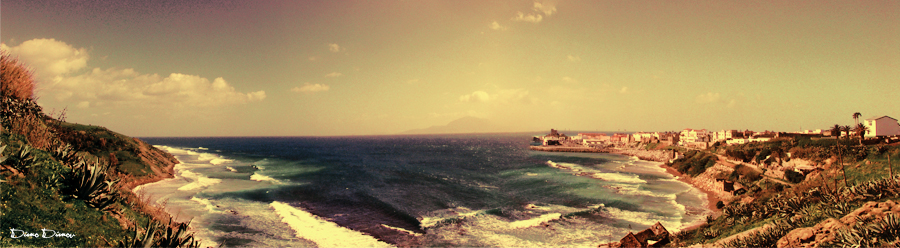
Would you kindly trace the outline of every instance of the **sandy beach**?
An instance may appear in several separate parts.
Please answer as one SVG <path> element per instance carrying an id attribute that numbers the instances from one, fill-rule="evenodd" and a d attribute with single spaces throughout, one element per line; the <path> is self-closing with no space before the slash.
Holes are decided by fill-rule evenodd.
<path id="1" fill-rule="evenodd" d="M 697 186 L 693 184 L 693 181 L 689 175 L 685 175 L 679 172 L 673 168 L 664 164 L 659 166 L 668 170 L 666 171 L 676 177 L 678 180 L 692 185 L 697 189 L 707 194 L 708 203 L 708 207 L 711 211 L 719 213 L 720 209 L 716 208 L 716 202 L 723 200 L 716 193 L 706 189 Z"/>

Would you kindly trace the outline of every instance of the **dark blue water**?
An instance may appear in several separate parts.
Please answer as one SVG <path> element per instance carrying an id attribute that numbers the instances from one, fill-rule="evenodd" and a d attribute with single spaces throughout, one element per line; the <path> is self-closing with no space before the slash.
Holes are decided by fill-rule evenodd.
<path id="1" fill-rule="evenodd" d="M 675 180 L 656 164 L 618 155 L 535 152 L 527 149 L 531 134 L 493 134 L 486 135 L 252 138 L 147 138 L 143 139 L 174 154 L 183 164 L 177 166 L 177 178 L 146 186 L 143 190 L 158 202 L 165 200 L 168 209 L 193 219 L 192 224 L 207 244 L 267 246 L 323 246 L 348 244 L 330 242 L 360 238 L 350 246 L 398 245 L 503 246 L 594 245 L 636 229 L 661 221 L 672 229 L 700 218 L 704 200 L 699 192 Z"/>

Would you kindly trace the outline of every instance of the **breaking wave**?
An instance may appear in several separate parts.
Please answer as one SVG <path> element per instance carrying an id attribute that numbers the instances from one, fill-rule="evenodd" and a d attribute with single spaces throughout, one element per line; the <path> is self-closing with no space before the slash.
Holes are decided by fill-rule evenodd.
<path id="1" fill-rule="evenodd" d="M 296 233 L 297 237 L 309 240 L 316 243 L 320 247 L 392 247 L 392 246 L 377 239 L 360 232 L 345 228 L 314 215 L 281 202 L 275 201 L 270 204 L 277 214 L 282 217 L 282 221 L 290 226 Z"/>

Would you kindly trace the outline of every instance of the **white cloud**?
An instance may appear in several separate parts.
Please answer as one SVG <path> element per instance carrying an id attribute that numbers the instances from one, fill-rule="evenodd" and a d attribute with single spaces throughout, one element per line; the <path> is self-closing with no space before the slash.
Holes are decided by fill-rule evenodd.
<path id="1" fill-rule="evenodd" d="M 557 11 L 557 10 L 554 3 L 546 3 L 534 2 L 534 10 L 540 12 L 544 13 L 546 16 L 550 16 Z"/>
<path id="2" fill-rule="evenodd" d="M 33 68 L 37 76 L 43 79 L 49 79 L 77 71 L 86 67 L 89 56 L 87 50 L 83 48 L 77 49 L 63 42 L 52 39 L 33 39 L 24 42 L 18 46 L 10 47 L 3 45 L 3 49 L 9 51 L 10 54 L 17 56 L 26 64 Z"/>
<path id="3" fill-rule="evenodd" d="M 479 90 L 469 94 L 460 96 L 459 99 L 462 102 L 474 102 L 498 104 L 514 104 L 523 103 L 528 104 L 536 102 L 538 100 L 529 97 L 529 91 L 522 89 L 505 89 L 499 90 L 496 93 L 490 94 L 485 91 Z"/>
<path id="4" fill-rule="evenodd" d="M 342 74 L 337 72 L 331 72 L 333 73 L 326 74 L 325 77 L 338 77 L 342 76 Z"/>
<path id="5" fill-rule="evenodd" d="M 487 92 L 483 91 L 476 91 L 470 94 L 466 95 L 464 95 L 459 97 L 459 100 L 463 102 L 468 102 L 472 101 L 485 102 L 489 101 L 491 98 L 489 94 Z"/>
<path id="6" fill-rule="evenodd" d="M 516 16 L 511 19 L 514 21 L 522 21 L 526 22 L 537 23 L 541 22 L 543 18 L 542 15 L 538 14 L 527 14 L 527 15 L 521 12 L 518 12 Z"/>
<path id="7" fill-rule="evenodd" d="M 97 68 L 88 73 L 63 78 L 47 92 L 56 96 L 59 101 L 69 100 L 74 101 L 92 101 L 99 105 L 109 104 L 122 105 L 141 105 L 148 104 L 170 108 L 187 106 L 198 107 L 213 107 L 234 104 L 241 104 L 265 99 L 266 95 L 264 91 L 245 93 L 238 92 L 221 77 L 211 80 L 199 76 L 173 73 L 164 78 L 156 74 L 140 74 L 131 69 L 112 69 L 102 70 Z"/>
<path id="8" fill-rule="evenodd" d="M 624 94 L 628 93 L 628 89 L 629 90 L 627 86 L 623 86 L 620 90 L 619 92 L 620 94 Z"/>
<path id="9" fill-rule="evenodd" d="M 299 87 L 295 87 L 291 89 L 291 91 L 299 93 L 311 93 L 325 91 L 327 91 L 331 88 L 327 85 L 321 84 L 314 84 L 304 83 L 304 85 Z"/>
<path id="10" fill-rule="evenodd" d="M 52 79 L 43 83 L 41 94 L 50 96 L 62 104 L 83 108 L 109 106 L 138 107 L 152 107 L 166 109 L 176 109 L 187 106 L 196 107 L 212 107 L 233 104 L 241 104 L 266 99 L 265 91 L 246 93 L 238 92 L 221 77 L 211 80 L 199 76 L 173 73 L 166 77 L 162 77 L 157 74 L 141 74 L 132 69 L 109 68 L 105 69 L 96 68 L 82 73 L 76 73 L 86 67 L 89 56 L 85 48 L 77 49 L 63 42 L 52 39 L 35 39 L 24 42 L 18 46 L 8 48 L 12 55 L 17 56 L 24 62 L 33 67 L 37 76 Z"/>
<path id="11" fill-rule="evenodd" d="M 716 102 L 721 98 L 719 93 L 715 93 L 709 92 L 705 94 L 701 94 L 696 97 L 696 102 L 699 103 L 703 104 L 708 103 L 712 103 Z"/>
<path id="12" fill-rule="evenodd" d="M 567 58 L 569 61 L 576 62 L 581 61 L 580 57 L 578 56 L 568 55 Z"/>
<path id="13" fill-rule="evenodd" d="M 343 50 L 339 45 L 334 43 L 330 43 L 329 45 L 328 43 L 329 51 L 334 52 L 339 52 Z"/>
<path id="14" fill-rule="evenodd" d="M 491 23 L 489 27 L 494 30 L 505 30 L 508 28 L 503 26 L 502 26 L 496 21 L 495 21 Z"/>
<path id="15" fill-rule="evenodd" d="M 548 17 L 552 15 L 557 12 L 556 8 L 555 3 L 551 2 L 543 2 L 534 1 L 533 4 L 533 13 L 529 13 L 517 12 L 517 15 L 512 18 L 513 21 L 520 21 L 525 22 L 538 23 L 542 21 L 544 16 Z"/>

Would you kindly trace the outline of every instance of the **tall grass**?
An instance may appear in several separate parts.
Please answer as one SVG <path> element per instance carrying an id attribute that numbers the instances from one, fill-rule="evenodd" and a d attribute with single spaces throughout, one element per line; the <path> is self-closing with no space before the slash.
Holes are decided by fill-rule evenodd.
<path id="1" fill-rule="evenodd" d="M 17 59 L 12 57 L 5 51 L 0 51 L 0 86 L 0 110 L 4 115 L 4 120 L 2 121 L 4 128 L 13 133 L 17 133 L 25 136 L 33 147 L 44 149 L 50 148 L 53 138 L 52 134 L 44 122 L 44 116 L 41 112 L 41 107 L 34 102 L 34 95 L 35 83 L 33 77 L 33 72 Z"/>
<path id="2" fill-rule="evenodd" d="M 25 116 L 9 117 L 10 124 L 9 131 L 13 133 L 24 135 L 30 144 L 34 147 L 41 149 L 49 149 L 54 140 L 54 136 L 50 129 L 46 127 L 45 123 L 40 116 L 32 115 L 23 115 Z"/>
<path id="3" fill-rule="evenodd" d="M 17 58 L 13 58 L 5 51 L 0 51 L 0 78 L 0 96 L 18 99 L 32 99 L 34 95 L 35 84 L 33 78 L 33 72 L 27 68 L 24 64 L 20 63 Z"/>

